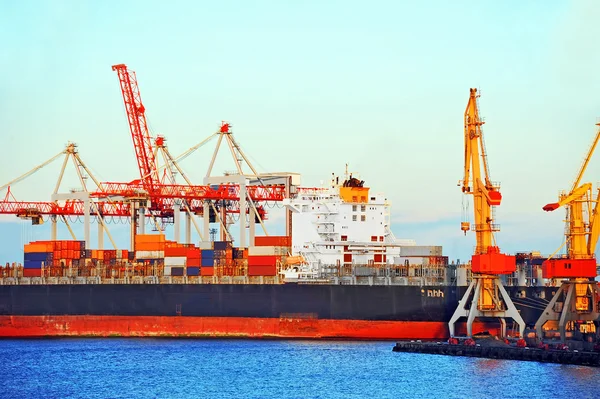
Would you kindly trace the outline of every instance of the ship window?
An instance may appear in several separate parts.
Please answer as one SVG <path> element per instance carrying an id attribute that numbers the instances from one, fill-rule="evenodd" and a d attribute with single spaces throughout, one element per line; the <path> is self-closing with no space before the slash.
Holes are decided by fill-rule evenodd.
<path id="1" fill-rule="evenodd" d="M 341 237 L 341 241 L 347 241 L 347 237 L 346 235 L 342 235 Z M 343 226 L 343 228 L 347 227 L 348 226 Z"/>
<path id="2" fill-rule="evenodd" d="M 376 242 L 377 240 L 377 236 L 371 236 L 371 240 L 372 242 Z"/>
<path id="3" fill-rule="evenodd" d="M 355 205 L 352 206 L 352 211 L 355 212 L 357 211 L 357 206 Z"/>
<path id="4" fill-rule="evenodd" d="M 357 202 L 357 196 L 353 196 L 352 199 L 353 202 Z"/>
<path id="5" fill-rule="evenodd" d="M 353 221 L 357 221 L 357 215 L 353 215 L 352 218 Z"/>
<path id="6" fill-rule="evenodd" d="M 366 196 L 361 196 L 361 202 L 366 202 Z"/>
<path id="7" fill-rule="evenodd" d="M 371 201 L 375 201 L 376 199 L 376 197 L 371 197 Z"/>
<path id="8" fill-rule="evenodd" d="M 366 215 L 361 215 L 361 221 L 364 221 L 362 222 L 366 221 Z"/>
<path id="9" fill-rule="evenodd" d="M 382 236 L 380 236 L 379 239 L 380 242 L 383 242 L 384 241 L 384 237 Z"/>
<path id="10" fill-rule="evenodd" d="M 366 211 L 366 207 L 367 206 L 363 205 L 361 207 L 361 212 L 365 212 Z"/>

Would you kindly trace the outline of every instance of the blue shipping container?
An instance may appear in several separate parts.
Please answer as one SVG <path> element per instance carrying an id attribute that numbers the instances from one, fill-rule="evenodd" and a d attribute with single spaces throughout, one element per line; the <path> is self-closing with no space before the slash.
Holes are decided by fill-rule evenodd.
<path id="1" fill-rule="evenodd" d="M 184 268 L 182 267 L 171 267 L 171 276 L 183 276 L 184 272 Z"/>
<path id="2" fill-rule="evenodd" d="M 43 261 L 27 260 L 25 260 L 24 263 L 24 268 L 27 269 L 40 269 Z"/>
<path id="3" fill-rule="evenodd" d="M 53 256 L 52 252 L 32 252 L 28 253 L 24 253 L 24 260 L 27 261 L 44 261 L 44 262 L 52 260 Z"/>
<path id="4" fill-rule="evenodd" d="M 226 250 L 228 246 L 228 242 L 226 241 L 214 241 L 213 246 L 214 249 L 217 250 Z"/>
<path id="5" fill-rule="evenodd" d="M 198 276 L 200 271 L 200 268 L 198 267 L 187 267 L 187 275 L 190 276 Z"/>
<path id="6" fill-rule="evenodd" d="M 206 267 L 210 267 L 214 266 L 214 259 L 212 258 L 206 258 L 202 257 L 201 262 L 201 266 Z"/>
<path id="7" fill-rule="evenodd" d="M 201 250 L 201 257 L 202 259 L 206 258 L 210 258 L 210 259 L 214 258 L 214 250 L 210 249 L 212 250 Z"/>

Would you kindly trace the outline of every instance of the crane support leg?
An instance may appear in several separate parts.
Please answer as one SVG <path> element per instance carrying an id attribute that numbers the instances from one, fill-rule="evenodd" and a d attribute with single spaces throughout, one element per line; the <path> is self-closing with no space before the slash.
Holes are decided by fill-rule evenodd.
<path id="1" fill-rule="evenodd" d="M 450 336 L 453 337 L 455 336 L 455 323 L 462 317 L 466 317 L 470 314 L 466 306 L 468 300 L 474 287 L 478 283 L 474 278 L 469 285 L 465 293 L 459 302 L 458 306 L 454 313 L 449 322 L 449 326 Z"/>
<path id="2" fill-rule="evenodd" d="M 51 218 L 51 240 L 56 241 L 57 239 L 57 217 L 56 215 L 52 215 Z"/>
<path id="3" fill-rule="evenodd" d="M 571 281 L 564 281 L 537 321 L 535 325 L 536 334 L 539 339 L 545 339 L 545 331 L 550 332 L 557 332 L 556 327 L 560 335 L 561 342 L 565 343 L 567 339 L 567 325 L 569 321 L 577 320 L 587 322 L 600 322 L 600 289 L 595 281 L 587 281 L 583 282 Z M 543 327 L 549 322 L 555 322 L 546 328 Z"/>
<path id="4" fill-rule="evenodd" d="M 192 243 L 191 238 L 191 229 L 192 219 L 191 221 L 192 215 L 188 212 L 186 212 L 185 215 L 186 220 L 185 227 L 185 243 L 190 244 Z"/>
<path id="5" fill-rule="evenodd" d="M 181 213 L 180 202 L 179 200 L 175 200 L 174 205 L 174 239 L 177 243 L 181 242 L 180 238 L 181 224 Z"/>
<path id="6" fill-rule="evenodd" d="M 474 276 L 467 290 L 461 299 L 454 313 L 449 322 L 449 329 L 451 338 L 455 336 L 455 324 L 461 317 L 467 317 L 467 334 L 470 338 L 473 334 L 473 323 L 476 318 L 481 317 L 496 317 L 500 319 L 502 337 L 506 337 L 506 318 L 512 318 L 519 326 L 519 333 L 522 338 L 525 328 L 525 323 L 520 314 L 514 305 L 510 297 L 497 276 L 492 277 L 488 276 Z M 504 307 L 498 309 L 497 305 L 495 309 L 483 308 L 480 305 L 482 296 L 492 296 L 491 303 L 498 304 L 504 303 Z M 493 285 L 490 290 L 484 286 L 484 280 L 489 280 L 491 278 Z M 499 292 L 499 298 L 495 295 Z"/>
<path id="7" fill-rule="evenodd" d="M 104 226 L 99 216 L 98 221 L 98 249 L 102 250 L 103 248 L 104 250 L 104 243 L 103 245 L 104 239 Z"/>

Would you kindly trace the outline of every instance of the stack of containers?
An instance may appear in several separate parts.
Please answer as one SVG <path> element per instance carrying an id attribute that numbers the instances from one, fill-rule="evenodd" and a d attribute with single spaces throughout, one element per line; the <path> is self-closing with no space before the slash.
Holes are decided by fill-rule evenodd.
<path id="1" fill-rule="evenodd" d="M 200 276 L 214 276 L 215 253 L 214 249 L 202 249 L 200 259 L 201 263 Z"/>
<path id="2" fill-rule="evenodd" d="M 263 236 L 259 237 L 255 237 L 255 246 L 248 247 L 248 276 L 275 276 L 277 273 L 277 263 L 281 261 L 289 253 L 291 244 L 291 237 L 287 236 Z"/>
<path id="3" fill-rule="evenodd" d="M 33 242 L 24 246 L 24 262 L 23 277 L 41 277 L 42 273 L 42 265 L 47 266 L 51 265 L 53 261 L 54 246 L 54 242 Z"/>
<path id="4" fill-rule="evenodd" d="M 193 247 L 191 248 L 187 248 L 186 260 L 187 272 L 187 276 L 200 276 L 201 256 L 201 252 L 199 248 Z"/>
<path id="5" fill-rule="evenodd" d="M 88 275 L 82 268 L 94 264 L 101 263 L 107 265 L 116 265 L 122 262 L 126 262 L 133 253 L 127 250 L 98 250 L 86 249 L 85 245 L 85 241 L 67 240 L 56 240 L 54 241 L 37 241 L 24 245 L 24 268 L 29 270 L 23 273 L 25 277 L 34 277 L 42 275 L 41 269 L 43 264 L 45 269 L 50 271 L 45 275 L 54 276 L 63 276 L 65 268 L 74 267 L 79 269 L 82 274 L 78 273 L 78 275 Z"/>
<path id="6" fill-rule="evenodd" d="M 166 241 L 164 251 L 164 276 L 183 276 L 187 261 L 187 257 L 188 247 L 185 245 L 170 241 Z"/>
<path id="7" fill-rule="evenodd" d="M 162 234 L 150 234 L 148 235 L 136 235 L 135 240 L 135 259 L 140 260 L 145 260 L 157 263 L 162 262 L 165 256 L 165 236 Z"/>
<path id="8" fill-rule="evenodd" d="M 24 277 L 40 277 L 42 274 L 42 266 L 49 269 L 56 267 L 60 267 L 79 266 L 79 259 L 86 257 L 85 241 L 65 240 L 56 241 L 35 241 L 24 246 L 24 271 Z"/>

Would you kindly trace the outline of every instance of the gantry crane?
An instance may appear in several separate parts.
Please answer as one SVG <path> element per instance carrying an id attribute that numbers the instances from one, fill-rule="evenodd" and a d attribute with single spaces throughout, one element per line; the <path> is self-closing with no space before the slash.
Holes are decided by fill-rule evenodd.
<path id="1" fill-rule="evenodd" d="M 599 211 L 600 195 L 600 188 L 594 200 L 591 183 L 580 183 L 600 138 L 600 128 L 596 134 L 577 176 L 569 192 L 560 194 L 558 202 L 545 205 L 542 210 L 553 211 L 563 206 L 567 209 L 565 231 L 567 251 L 567 257 L 553 259 L 554 254 L 542 264 L 543 277 L 549 279 L 565 279 L 557 292 L 547 306 L 535 325 L 537 336 L 543 339 L 544 330 L 559 331 L 561 340 L 565 343 L 567 326 L 571 322 L 571 329 L 576 330 L 573 322 L 577 321 L 579 325 L 579 331 L 583 333 L 595 333 L 600 315 L 600 291 L 594 279 L 597 275 L 597 265 L 595 252 L 600 232 L 600 220 L 596 220 Z"/>
<path id="2" fill-rule="evenodd" d="M 483 137 L 482 127 L 484 123 L 479 116 L 477 89 L 471 88 L 469 100 L 464 115 L 464 137 L 465 141 L 464 176 L 461 185 L 464 194 L 473 196 L 476 240 L 476 249 L 471 261 L 473 279 L 449 322 L 450 337 L 455 337 L 455 323 L 462 317 L 467 317 L 467 335 L 472 336 L 473 321 L 478 317 L 496 317 L 500 319 L 502 337 L 506 336 L 506 318 L 511 318 L 518 324 L 521 337 L 523 336 L 525 324 L 500 280 L 499 275 L 513 273 L 516 269 L 516 257 L 501 253 L 495 241 L 493 233 L 499 231 L 499 226 L 494 223 L 494 207 L 500 205 L 502 197 L 497 184 L 492 183 L 489 177 L 489 170 Z M 461 222 L 461 228 L 465 233 L 471 228 L 469 222 Z"/>
<path id="3" fill-rule="evenodd" d="M 164 138 L 160 136 L 153 138 L 148 130 L 145 113 L 135 73 L 122 64 L 113 66 L 113 71 L 117 71 L 140 174 L 140 178 L 127 183 L 111 182 L 98 182 L 80 158 L 74 144 L 70 143 L 65 150 L 0 188 L 8 190 L 4 200 L 0 200 L 0 214 L 14 214 L 19 217 L 30 219 L 35 224 L 42 224 L 44 215 L 52 218 L 52 239 L 56 239 L 56 218 L 61 217 L 75 240 L 75 235 L 66 218 L 70 216 L 83 216 L 85 224 L 85 241 L 90 248 L 90 217 L 95 216 L 98 221 L 98 245 L 101 250 L 105 231 L 115 248 L 115 244 L 103 220 L 106 216 L 131 218 L 132 224 L 131 246 L 132 250 L 137 225 L 143 226 L 144 222 L 137 219 L 147 211 L 152 218 L 173 219 L 177 209 L 183 207 L 202 238 L 198 227 L 190 214 L 212 214 L 226 232 L 222 215 L 229 213 L 254 214 L 249 220 L 262 222 L 267 216 L 263 206 L 255 205 L 252 201 L 280 201 L 289 196 L 289 187 L 283 184 L 245 186 L 237 181 L 229 183 L 213 185 L 192 185 L 177 163 L 213 138 L 220 136 L 219 144 L 224 136 L 228 143 L 232 142 L 238 152 L 242 151 L 233 139 L 228 124 L 224 123 L 218 131 L 176 158 L 172 157 L 166 147 Z M 60 157 L 65 157 L 51 202 L 31 201 L 17 201 L 10 191 L 10 186 L 24 179 Z M 57 193 L 69 158 L 72 158 L 83 190 L 66 194 Z M 188 184 L 176 184 L 174 178 L 175 168 Z M 85 183 L 89 176 L 98 188 L 88 191 Z M 158 167 L 158 150 L 165 158 L 165 166 Z M 218 201 L 225 209 L 217 209 L 214 203 Z M 159 172 L 163 167 L 165 171 L 162 180 Z M 247 198 L 250 207 L 244 206 Z M 239 161 L 236 157 L 236 164 L 239 170 Z M 213 167 L 216 151 L 211 163 Z"/>
<path id="4" fill-rule="evenodd" d="M 99 192 L 91 194 L 99 198 L 115 196 L 138 199 L 148 198 L 149 206 L 145 207 L 138 202 L 140 213 L 132 219 L 132 238 L 138 224 L 142 233 L 146 208 L 151 217 L 169 219 L 178 213 L 175 208 L 183 205 L 190 221 L 193 206 L 197 214 L 213 214 L 222 227 L 222 239 L 231 240 L 226 224 L 226 213 L 250 214 L 251 227 L 256 217 L 265 230 L 262 220 L 266 216 L 263 208 L 255 205 L 253 201 L 281 201 L 289 195 L 289 188 L 282 184 L 265 186 L 261 184 L 246 187 L 247 176 L 243 175 L 239 157 L 247 162 L 254 172 L 254 177 L 259 177 L 239 146 L 232 137 L 229 124 L 224 122 L 221 126 L 219 132 L 211 137 L 218 135 L 219 139 L 210 165 L 205 184 L 218 184 L 216 188 L 210 185 L 198 186 L 192 184 L 179 167 L 164 145 L 164 137 L 153 138 L 148 129 L 145 113 L 135 72 L 129 70 L 125 64 L 112 65 L 112 71 L 117 71 L 131 135 L 135 150 L 141 179 L 126 183 L 102 183 Z M 219 178 L 215 179 L 209 176 L 223 137 L 228 143 L 236 164 L 239 174 L 237 179 L 230 176 L 224 181 Z M 173 167 L 171 171 L 165 174 L 166 179 L 160 180 L 157 162 L 157 154 L 159 150 L 164 154 L 167 168 Z M 173 175 L 176 169 L 180 172 L 187 184 L 176 184 Z M 245 245 L 245 236 L 243 228 L 240 235 L 240 245 Z M 210 218 L 205 216 L 205 230 Z M 215 202 L 220 203 L 220 212 L 215 205 Z M 250 206 L 246 206 L 247 199 Z M 197 226 L 198 233 L 202 236 Z"/>

